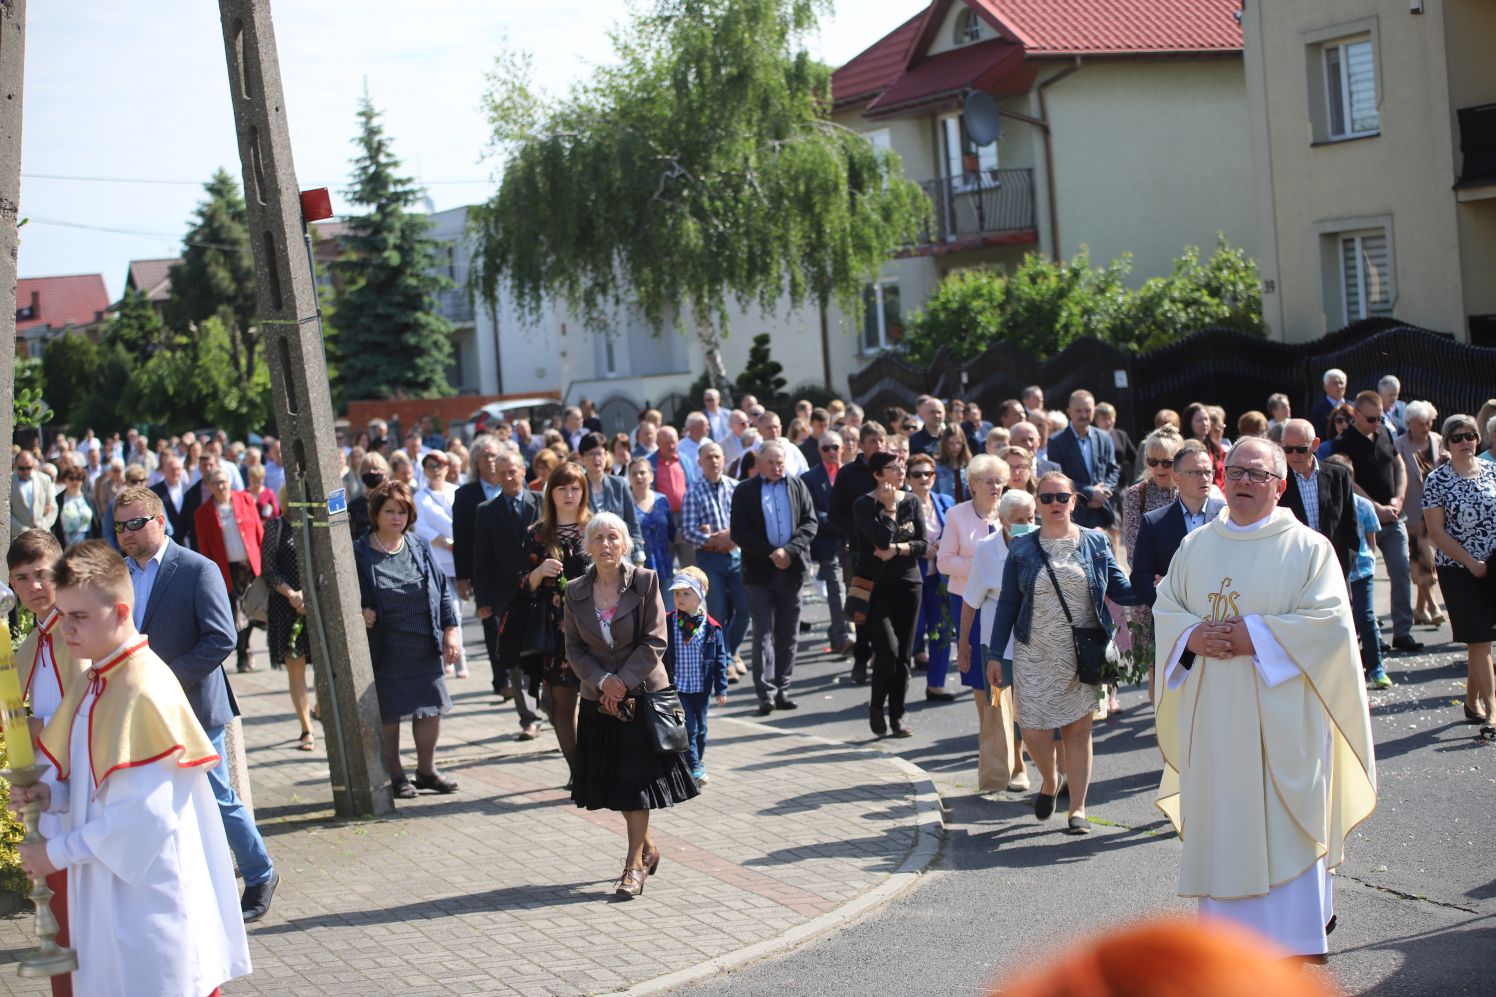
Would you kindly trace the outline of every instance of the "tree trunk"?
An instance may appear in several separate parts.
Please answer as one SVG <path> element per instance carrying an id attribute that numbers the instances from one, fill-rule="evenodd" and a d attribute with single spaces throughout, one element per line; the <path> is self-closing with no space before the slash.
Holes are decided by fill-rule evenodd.
<path id="1" fill-rule="evenodd" d="M 726 397 L 731 397 L 731 388 L 721 351 L 721 340 L 707 309 L 696 309 L 697 318 L 696 329 L 698 340 L 702 348 L 706 370 L 711 385 Z"/>

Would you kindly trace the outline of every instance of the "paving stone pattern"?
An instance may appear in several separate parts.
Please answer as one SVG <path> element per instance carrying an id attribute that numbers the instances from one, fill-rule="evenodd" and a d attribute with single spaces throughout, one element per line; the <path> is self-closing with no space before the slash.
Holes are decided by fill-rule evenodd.
<path id="1" fill-rule="evenodd" d="M 469 627 L 472 678 L 450 681 L 456 708 L 445 722 L 437 764 L 462 785 L 458 794 L 399 801 L 395 818 L 348 824 L 333 819 L 326 763 L 320 751 L 298 752 L 284 673 L 267 669 L 262 642 L 258 672 L 230 676 L 242 709 L 259 823 L 283 878 L 272 913 L 249 931 L 255 974 L 224 988 L 225 995 L 383 994 L 570 995 L 619 990 L 774 937 L 878 887 L 907 858 L 915 843 L 915 806 L 909 778 L 892 761 L 744 721 L 714 717 L 707 759 L 712 781 L 699 798 L 655 815 L 654 829 L 664 860 L 640 899 L 620 903 L 609 898 L 626 850 L 623 821 L 617 813 L 579 811 L 562 789 L 567 772 L 549 731 L 527 745 L 513 740 L 517 725 L 511 704 L 497 705 L 476 627 Z M 11 964 L 30 947 L 33 922 L 29 914 L 0 919 L 0 993 L 45 994 L 45 982 L 18 979 Z M 407 766 L 415 766 L 406 725 Z M 741 684 L 733 695 L 752 697 Z"/>

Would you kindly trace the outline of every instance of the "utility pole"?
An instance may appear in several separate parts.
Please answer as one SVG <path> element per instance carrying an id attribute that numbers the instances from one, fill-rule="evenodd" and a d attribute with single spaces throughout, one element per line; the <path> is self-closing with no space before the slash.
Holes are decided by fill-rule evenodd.
<path id="1" fill-rule="evenodd" d="M 383 761 L 381 729 L 335 446 L 334 419 L 312 270 L 304 246 L 304 222 L 294 168 L 269 0 L 218 0 L 258 285 L 258 326 L 272 385 L 288 490 L 287 521 L 297 520 L 307 621 L 337 812 L 344 817 L 389 814 L 394 808 Z"/>
<path id="2" fill-rule="evenodd" d="M 13 438 L 14 422 L 16 323 L 16 293 L 21 155 L 26 0 L 0 0 L 0 341 L 0 424 L 0 439 L 7 447 Z M 0 545 L 9 546 L 10 488 L 0 489 Z"/>

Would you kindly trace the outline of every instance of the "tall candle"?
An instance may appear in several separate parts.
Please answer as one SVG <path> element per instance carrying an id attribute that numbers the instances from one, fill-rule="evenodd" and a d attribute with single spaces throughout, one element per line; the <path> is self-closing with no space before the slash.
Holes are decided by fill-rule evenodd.
<path id="1" fill-rule="evenodd" d="M 10 768 L 18 770 L 32 767 L 35 763 L 35 755 L 29 726 L 25 713 L 23 693 L 15 666 L 14 653 L 7 621 L 0 619 L 0 712 L 3 712 L 4 733 Z"/>

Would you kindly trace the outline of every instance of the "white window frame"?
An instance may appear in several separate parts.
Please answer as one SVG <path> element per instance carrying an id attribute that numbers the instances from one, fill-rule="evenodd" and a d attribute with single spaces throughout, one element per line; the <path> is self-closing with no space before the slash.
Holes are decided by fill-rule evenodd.
<path id="1" fill-rule="evenodd" d="M 957 15 L 954 23 L 953 34 L 953 45 L 961 46 L 982 41 L 985 37 L 986 26 L 982 19 L 969 7 L 964 7 Z"/>
<path id="2" fill-rule="evenodd" d="M 987 146 L 977 146 L 972 142 L 968 149 L 969 137 L 964 128 L 964 123 L 960 114 L 949 114 L 938 118 L 940 157 L 953 191 L 957 193 L 995 185 L 995 174 L 1000 167 L 999 142 L 995 141 Z M 964 167 L 965 155 L 976 155 L 979 167 L 975 173 L 968 173 Z M 954 162 L 952 158 L 952 141 L 953 137 L 956 145 Z"/>
<path id="3" fill-rule="evenodd" d="M 1377 55 L 1373 40 L 1369 35 L 1320 46 L 1320 55 L 1324 86 L 1326 137 L 1332 141 L 1373 136 L 1380 133 L 1380 118 L 1376 69 Z M 1372 110 L 1376 119 L 1371 128 L 1356 129 L 1353 115 L 1353 99 L 1350 72 L 1350 49 L 1365 46 L 1370 53 L 1372 72 L 1370 80 Z M 1345 129 L 1337 133 L 1334 125 L 1335 115 L 1338 110 Z M 1330 62 L 1332 54 L 1336 56 L 1336 70 L 1332 72 Z M 1335 96 L 1335 88 L 1339 88 L 1339 101 Z"/>
<path id="4" fill-rule="evenodd" d="M 896 278 L 884 278 L 870 283 L 864 291 L 872 290 L 872 301 L 865 306 L 876 318 L 878 341 L 870 346 L 866 338 L 868 315 L 864 314 L 862 328 L 858 331 L 859 353 L 864 356 L 876 354 L 896 344 L 889 338 L 886 310 L 884 306 L 884 288 L 889 287 L 899 288 L 900 281 Z M 902 313 L 902 303 L 900 294 L 900 304 Z"/>
<path id="5" fill-rule="evenodd" d="M 1347 322 L 1359 321 L 1377 314 L 1391 315 L 1396 299 L 1389 233 L 1383 228 L 1338 233 L 1336 240 L 1336 250 L 1340 260 L 1341 308 Z M 1369 279 L 1364 262 L 1369 254 L 1364 249 L 1367 238 L 1381 238 L 1384 244 L 1383 251 L 1388 266 L 1385 310 L 1380 312 L 1374 311 L 1368 306 L 1369 296 Z M 1351 274 L 1346 265 L 1346 255 L 1347 243 L 1351 243 L 1352 257 L 1355 262 L 1355 273 Z M 1358 305 L 1356 313 L 1352 313 L 1350 294 L 1352 277 L 1355 281 Z"/>

